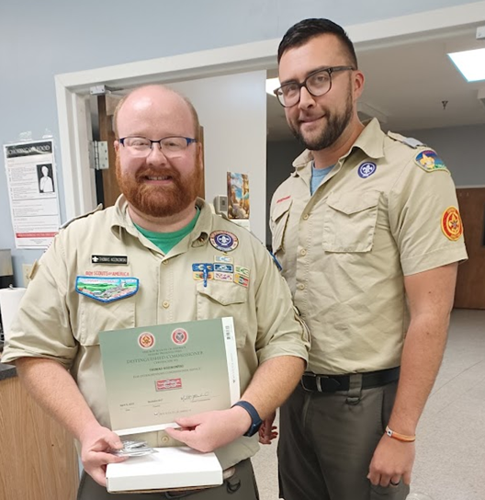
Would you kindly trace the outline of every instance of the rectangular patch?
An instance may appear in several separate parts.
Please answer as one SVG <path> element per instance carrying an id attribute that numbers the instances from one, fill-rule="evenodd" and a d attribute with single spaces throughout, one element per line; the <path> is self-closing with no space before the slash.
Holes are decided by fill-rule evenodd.
<path id="1" fill-rule="evenodd" d="M 250 269 L 242 266 L 237 266 L 236 264 L 235 269 L 235 271 L 236 273 L 246 277 L 249 278 L 250 274 Z"/>
<path id="2" fill-rule="evenodd" d="M 218 256 L 214 256 L 214 262 L 217 263 L 221 263 L 232 264 L 233 262 L 233 261 L 232 257 L 227 256 L 223 255 L 216 255 Z"/>
<path id="3" fill-rule="evenodd" d="M 214 271 L 216 271 L 224 273 L 233 273 L 234 271 L 234 266 L 231 264 L 214 264 Z"/>
<path id="4" fill-rule="evenodd" d="M 122 265 L 128 265 L 128 260 L 127 256 L 102 255 L 91 255 L 91 264 L 101 264 Z"/>
<path id="5" fill-rule="evenodd" d="M 233 282 L 234 277 L 233 273 L 225 272 L 221 272 L 215 271 L 214 274 L 214 280 L 218 281 Z"/>
<path id="6" fill-rule="evenodd" d="M 215 271 L 214 270 L 214 264 L 210 263 L 194 263 L 196 264 L 192 264 L 192 270 L 195 272 L 201 272 L 205 269 L 209 272 Z"/>
<path id="7" fill-rule="evenodd" d="M 193 279 L 197 281 L 203 281 L 204 279 L 204 275 L 203 271 L 195 271 L 197 272 L 193 272 Z M 214 273 L 212 272 L 208 272 L 207 279 L 208 280 L 213 280 L 214 278 Z"/>
<path id="8" fill-rule="evenodd" d="M 178 389 L 182 388 L 182 379 L 180 378 L 175 378 L 171 379 L 157 380 L 155 383 L 157 393 L 158 392 L 168 390 Z"/>
<path id="9" fill-rule="evenodd" d="M 239 274 L 235 274 L 234 277 L 234 282 L 239 285 L 247 288 L 249 285 L 249 278 L 245 276 Z"/>
<path id="10" fill-rule="evenodd" d="M 98 276 L 117 277 L 128 277 L 130 273 L 126 271 L 114 271 L 98 270 L 90 271 L 92 270 L 89 270 L 85 271 L 84 275 L 92 277 L 93 276 Z"/>
<path id="11" fill-rule="evenodd" d="M 139 282 L 138 278 L 105 277 L 101 278 L 95 278 L 87 276 L 77 276 L 75 286 L 76 292 L 80 294 L 101 302 L 106 303 L 126 298 L 137 293 L 139 288 Z"/>

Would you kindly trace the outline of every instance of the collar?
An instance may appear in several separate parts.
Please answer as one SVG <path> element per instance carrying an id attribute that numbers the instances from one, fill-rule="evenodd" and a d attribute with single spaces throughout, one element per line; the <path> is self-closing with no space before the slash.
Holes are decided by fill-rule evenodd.
<path id="1" fill-rule="evenodd" d="M 384 157 L 384 141 L 386 136 L 382 131 L 379 123 L 376 118 L 373 118 L 369 121 L 364 122 L 365 127 L 352 146 L 346 154 L 341 157 L 345 158 L 350 155 L 354 148 L 360 148 L 369 158 L 378 159 Z M 307 149 L 294 160 L 293 165 L 295 168 L 295 172 L 291 175 L 298 175 L 303 168 L 310 166 L 313 159 L 313 152 Z"/>

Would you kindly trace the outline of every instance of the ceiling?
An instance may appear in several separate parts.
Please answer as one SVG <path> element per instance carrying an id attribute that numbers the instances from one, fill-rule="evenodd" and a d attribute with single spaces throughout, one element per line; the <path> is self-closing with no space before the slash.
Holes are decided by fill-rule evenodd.
<path id="1" fill-rule="evenodd" d="M 450 60 L 446 53 L 485 47 L 485 40 L 476 40 L 476 27 L 451 32 L 441 32 L 425 39 L 418 39 L 396 42 L 386 47 L 356 49 L 360 68 L 364 73 L 366 80 L 364 93 L 359 102 L 359 113 L 363 119 L 375 116 L 381 120 L 384 129 L 397 131 L 479 124 L 485 124 L 485 81 L 468 83 Z M 292 138 L 287 126 L 283 109 L 273 96 L 267 96 L 268 141 L 284 140 Z M 268 77 L 278 76 L 275 71 L 268 71 Z M 481 90 L 482 100 L 477 97 Z"/>

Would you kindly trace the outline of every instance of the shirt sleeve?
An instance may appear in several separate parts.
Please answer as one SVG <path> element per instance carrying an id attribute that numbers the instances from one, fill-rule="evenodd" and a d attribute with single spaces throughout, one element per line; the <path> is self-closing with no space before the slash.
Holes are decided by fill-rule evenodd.
<path id="1" fill-rule="evenodd" d="M 457 198 L 454 184 L 448 169 L 443 169 L 428 172 L 419 167 L 412 158 L 405 166 L 402 172 L 389 193 L 389 220 L 391 231 L 399 249 L 402 269 L 405 276 L 414 274 L 466 259 L 467 255 L 464 240 L 462 223 L 459 215 Z"/>
<path id="2" fill-rule="evenodd" d="M 22 299 L 18 313 L 12 322 L 11 331 L 2 356 L 2 362 L 8 363 L 24 357 L 36 357 L 52 359 L 58 361 L 66 368 L 70 368 L 78 349 L 78 345 L 71 332 L 69 312 L 66 301 L 67 287 L 65 256 L 60 235 L 58 235 L 48 250 L 42 257 Z"/>

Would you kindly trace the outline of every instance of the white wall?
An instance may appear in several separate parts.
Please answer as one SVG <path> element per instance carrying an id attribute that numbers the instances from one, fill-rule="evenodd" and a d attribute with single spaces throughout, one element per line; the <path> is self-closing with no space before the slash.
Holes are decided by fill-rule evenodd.
<path id="1" fill-rule="evenodd" d="M 250 195 L 250 218 L 251 230 L 261 241 L 265 241 L 266 206 L 266 114 L 265 71 L 202 79 L 169 85 L 188 97 L 198 111 L 200 122 L 204 129 L 205 161 L 205 189 L 207 201 L 211 202 L 216 194 L 227 194 L 227 172 L 247 173 L 249 177 Z"/>

